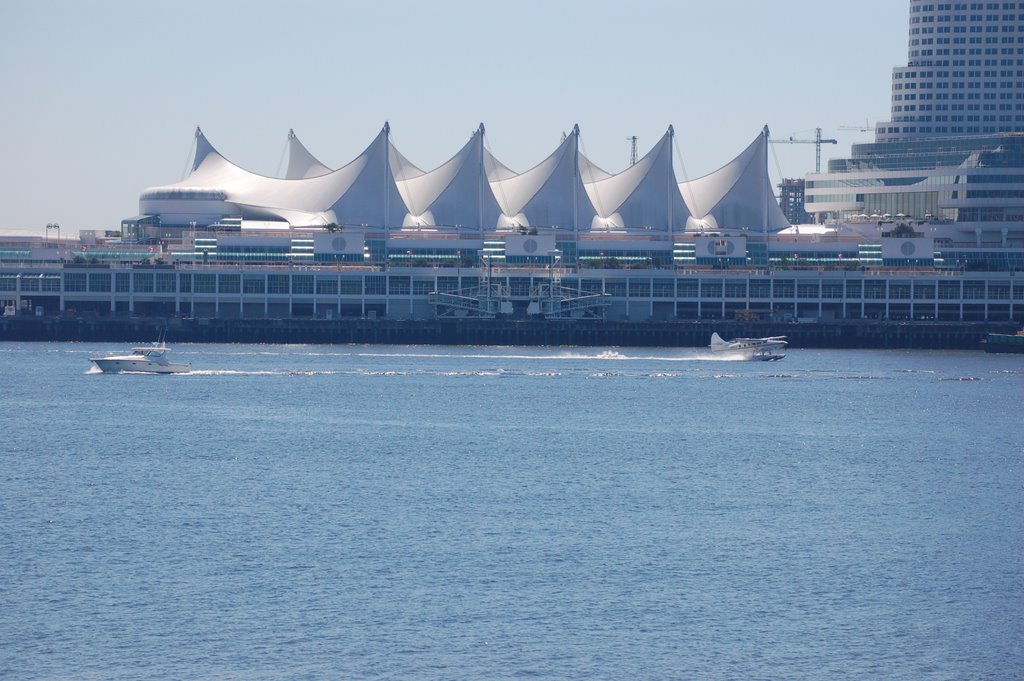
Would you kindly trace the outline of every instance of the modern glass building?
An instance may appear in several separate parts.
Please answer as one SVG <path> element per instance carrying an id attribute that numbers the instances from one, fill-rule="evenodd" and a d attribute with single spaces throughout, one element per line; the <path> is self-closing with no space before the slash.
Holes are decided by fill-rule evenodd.
<path id="1" fill-rule="evenodd" d="M 950 239 L 1005 246 L 1024 242 L 1024 2 L 973 2 L 937 3 L 930 0 L 910 0 L 910 27 L 908 65 L 893 69 L 891 119 L 876 125 L 876 142 L 853 145 L 850 158 L 829 161 L 827 172 L 807 176 L 806 208 L 818 221 L 873 222 L 881 220 L 907 220 L 954 225 L 945 232 Z"/>

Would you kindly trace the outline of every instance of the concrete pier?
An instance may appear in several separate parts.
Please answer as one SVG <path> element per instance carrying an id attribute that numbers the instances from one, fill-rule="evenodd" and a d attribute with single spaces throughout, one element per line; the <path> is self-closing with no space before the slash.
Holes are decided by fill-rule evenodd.
<path id="1" fill-rule="evenodd" d="M 215 319 L 209 318 L 23 316 L 0 318 L 0 341 L 65 341 L 143 343 L 155 341 L 165 326 L 170 343 L 256 343 L 578 346 L 657 347 L 707 347 L 712 331 L 726 338 L 743 337 L 787 336 L 791 348 L 976 349 L 988 333 L 1015 333 L 1019 326 L 1013 322 L 907 322 L 843 321 L 799 323 L 751 321 L 679 321 L 663 322 L 514 320 L 444 319 L 417 321 L 358 319 Z"/>

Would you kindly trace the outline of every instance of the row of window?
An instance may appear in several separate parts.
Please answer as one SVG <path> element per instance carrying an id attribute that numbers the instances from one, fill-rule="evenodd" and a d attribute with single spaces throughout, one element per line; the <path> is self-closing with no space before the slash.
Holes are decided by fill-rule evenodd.
<path id="1" fill-rule="evenodd" d="M 985 67 L 1024 65 L 1024 59 L 1017 58 L 1016 60 L 1007 58 L 998 59 L 992 58 L 982 59 L 978 58 L 966 59 L 921 59 L 917 57 L 946 56 L 950 54 L 950 49 L 943 48 L 938 50 L 928 49 L 913 51 L 907 67 L 895 67 L 896 72 L 904 73 L 898 69 L 925 67 L 944 67 L 987 66 Z M 1013 55 L 1015 50 L 1011 48 L 1000 51 L 1006 56 Z M 971 54 L 975 56 L 980 55 L 981 51 L 971 49 Z M 956 50 L 957 56 L 965 55 L 965 50 Z M 1018 51 L 1017 54 L 1024 53 L 1024 51 Z"/>
<path id="2" fill-rule="evenodd" d="M 973 186 L 992 184 L 1024 184 L 1024 173 L 1003 175 L 997 174 L 986 175 L 982 174 L 960 175 L 937 175 L 926 177 L 892 178 L 884 177 L 848 179 L 810 180 L 806 182 L 806 190 L 861 187 L 871 187 L 884 188 L 896 186 L 927 186 L 931 187 L 942 186 L 961 185 L 965 182 Z"/>
<path id="3" fill-rule="evenodd" d="M 930 48 L 910 51 L 911 62 L 909 66 L 950 66 L 949 60 L 927 60 L 916 59 L 920 56 L 981 56 L 992 57 L 998 55 L 1008 56 L 1013 55 L 1024 55 L 1024 48 Z M 950 40 L 946 37 L 935 41 L 941 44 L 949 44 Z M 996 59 L 985 59 L 985 65 L 996 65 Z M 963 60 L 953 60 L 952 65 L 964 65 Z M 1003 59 L 1000 65 L 1011 65 L 1011 60 Z M 1024 61 L 1018 58 L 1016 64 L 1021 65 Z M 977 60 L 971 60 L 972 65 L 976 65 Z M 957 40 L 958 44 L 962 44 L 963 40 Z M 927 43 L 932 44 L 932 40 L 928 39 Z"/>
<path id="4" fill-rule="evenodd" d="M 946 132 L 953 133 L 985 133 L 1008 132 L 1024 132 L 1024 125 L 1018 130 L 1009 126 L 933 126 L 918 126 L 900 127 L 896 126 L 887 128 L 885 132 L 892 133 L 933 133 L 931 132 L 942 133 Z"/>
<path id="5" fill-rule="evenodd" d="M 744 280 L 681 278 L 631 278 L 627 279 L 563 279 L 563 285 L 594 293 L 607 293 L 615 297 L 646 298 L 814 298 L 835 299 L 844 298 L 887 299 L 1009 299 L 1024 300 L 1024 283 L 1012 285 L 1007 282 L 986 282 L 981 280 L 947 281 L 859 280 L 828 280 L 758 279 Z M 296 274 L 292 292 L 325 295 L 426 295 L 435 290 L 449 291 L 480 286 L 478 277 L 439 277 L 436 281 L 415 279 L 405 276 L 382 276 L 317 278 L 310 289 L 306 289 L 306 278 Z M 547 281 L 543 278 L 512 277 L 495 279 L 492 283 L 509 289 L 513 295 L 528 295 L 532 286 Z M 246 294 L 270 293 L 271 276 L 288 275 L 270 275 L 265 278 L 245 277 L 240 281 Z M 221 293 L 240 293 L 235 286 L 243 275 L 219 275 L 225 286 L 217 289 Z M 35 288 L 31 282 L 60 281 L 29 276 L 21 277 L 22 291 L 59 291 L 55 289 Z M 0 278 L 0 291 L 16 291 L 19 276 L 3 274 Z M 65 289 L 70 291 L 85 292 L 85 289 Z"/>
<path id="6" fill-rule="evenodd" d="M 983 44 L 990 45 L 1001 44 L 1005 45 L 1017 43 L 1024 43 L 1024 38 L 1018 38 L 1008 37 L 998 38 L 994 36 L 985 38 L 977 37 L 968 38 L 964 37 L 915 38 L 911 39 L 911 46 L 939 44 L 938 45 L 952 44 L 957 45 L 979 45 Z M 986 47 L 985 54 L 998 54 L 995 48 L 990 50 Z M 1009 54 L 1005 49 L 1004 53 Z"/>
<path id="7" fill-rule="evenodd" d="M 995 2 L 983 3 L 985 2 L 974 2 L 970 3 L 964 2 L 941 2 L 937 5 L 912 5 L 910 8 L 910 13 L 935 11 L 936 6 L 940 11 L 974 9 L 999 9 L 999 3 Z M 1017 9 L 1017 3 L 1015 2 L 1004 2 L 1001 9 Z"/>
<path id="8" fill-rule="evenodd" d="M 1000 82 L 966 81 L 949 81 L 897 84 L 893 86 L 892 91 L 897 92 L 904 90 L 952 89 L 957 90 L 965 89 L 974 90 L 1008 90 L 1024 88 L 1024 81 L 1014 82 L 1009 80 Z M 1002 99 L 1006 100 L 1017 99 L 1012 93 L 985 92 L 986 93 L 969 93 L 966 99 Z M 918 97 L 914 94 L 893 94 L 892 101 L 915 101 Z M 932 98 L 921 93 L 920 99 L 925 101 Z M 936 95 L 935 99 L 959 98 L 954 96 L 948 97 L 941 97 Z M 998 94 L 1008 95 L 1003 97 L 997 97 Z"/>
<path id="9" fill-rule="evenodd" d="M 1018 16 L 1013 14 L 969 14 L 942 14 L 938 15 L 928 15 L 921 17 L 911 17 L 911 25 L 917 24 L 938 23 L 975 22 L 1017 21 Z M 1021 15 L 1020 19 L 1024 20 L 1024 15 Z"/>
<path id="10" fill-rule="evenodd" d="M 977 114 L 966 115 L 962 114 L 937 114 L 923 113 L 919 115 L 895 116 L 893 122 L 913 121 L 922 122 L 944 122 L 949 121 L 960 122 L 965 120 L 970 121 L 986 121 L 993 122 L 997 120 L 1001 122 L 1024 121 L 1024 113 L 1013 116 L 1009 114 L 999 114 L 997 119 L 996 114 L 986 114 L 981 117 Z M 996 111 L 998 107 L 994 104 L 971 104 L 966 106 L 966 111 Z M 1012 105 L 1004 104 L 998 106 L 999 111 L 1012 111 Z M 949 105 L 936 105 L 934 110 L 941 111 L 951 110 Z M 964 105 L 952 105 L 952 111 L 965 111 Z M 932 105 L 921 105 L 919 109 L 923 112 L 932 110 Z M 915 105 L 905 106 L 906 111 L 911 112 L 915 111 Z M 905 107 L 893 106 L 893 112 L 898 112 Z M 1024 105 L 1018 105 L 1019 110 L 1024 110 Z"/>
<path id="11" fill-rule="evenodd" d="M 915 102 L 919 100 L 926 102 L 933 100 L 944 102 L 948 100 L 958 101 L 963 100 L 984 100 L 990 102 L 998 99 L 1005 105 L 1012 101 L 1024 99 L 1024 93 L 1018 92 L 1004 92 L 1000 93 L 992 92 L 985 92 L 969 93 L 956 92 L 952 93 L 933 93 L 892 95 L 892 102 Z M 963 110 L 963 106 L 953 105 L 952 110 Z M 1007 107 L 1000 107 L 1004 110 L 1011 110 Z M 940 110 L 946 110 L 940 106 L 936 107 Z M 945 88 L 945 83 L 940 87 Z M 1020 110 L 1019 105 L 1015 109 Z"/>
<path id="12" fill-rule="evenodd" d="M 949 67 L 978 66 L 1024 66 L 1024 59 L 1007 59 L 971 59 L 967 60 L 961 59 L 929 59 L 925 60 L 915 59 L 912 63 L 918 66 Z M 925 50 L 915 51 L 914 57 L 922 55 L 929 56 L 934 55 L 934 50 Z M 948 72 L 938 72 L 940 78 L 948 78 Z M 1017 71 L 1017 77 L 1024 76 L 1021 71 Z M 1013 50 L 1007 50 L 1007 54 L 1012 54 Z M 948 53 L 949 49 L 940 51 Z M 897 77 L 894 72 L 893 79 Z"/>
<path id="13" fill-rule="evenodd" d="M 1013 25 L 990 25 L 986 26 L 974 25 L 969 26 L 948 26 L 911 28 L 911 35 L 915 35 L 939 33 L 1001 33 L 1016 32 L 1016 27 Z"/>
<path id="14" fill-rule="evenodd" d="M 961 10 L 982 10 L 1015 9 L 1018 3 L 1012 2 L 1003 2 L 1001 5 L 997 2 L 990 2 L 986 3 L 978 2 L 970 3 L 940 3 L 936 5 L 929 4 L 921 5 L 912 5 L 911 10 L 912 13 L 926 12 L 934 12 L 937 6 L 938 11 Z"/>

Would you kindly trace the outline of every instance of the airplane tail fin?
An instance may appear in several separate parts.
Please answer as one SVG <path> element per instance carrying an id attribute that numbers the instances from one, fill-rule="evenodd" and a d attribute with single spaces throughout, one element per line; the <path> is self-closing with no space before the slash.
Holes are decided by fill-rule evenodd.
<path id="1" fill-rule="evenodd" d="M 729 344 L 721 338 L 717 332 L 713 332 L 711 338 L 710 346 L 709 347 L 713 350 L 719 350 L 727 348 Z"/>

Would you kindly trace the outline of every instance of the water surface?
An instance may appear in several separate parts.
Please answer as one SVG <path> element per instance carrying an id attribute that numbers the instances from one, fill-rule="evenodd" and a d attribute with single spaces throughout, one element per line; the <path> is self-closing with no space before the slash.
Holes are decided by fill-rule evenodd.
<path id="1" fill-rule="evenodd" d="M 89 370 L 88 356 L 125 349 L 117 344 L 0 344 L 0 676 L 13 679 L 556 678 L 1014 678 L 1024 666 L 1024 431 L 1020 418 L 1024 358 L 971 352 L 795 351 L 778 363 L 718 362 L 693 349 L 179 345 L 171 353 L 196 369 L 186 376 L 106 375 Z"/>

